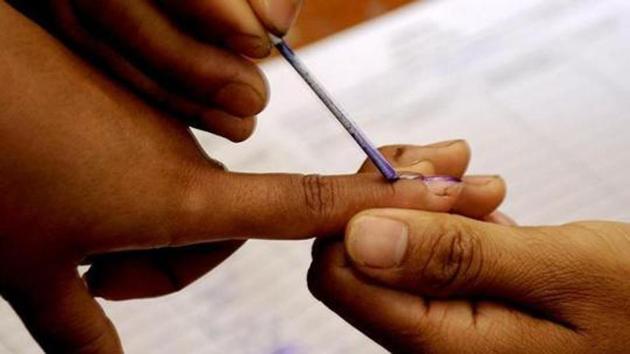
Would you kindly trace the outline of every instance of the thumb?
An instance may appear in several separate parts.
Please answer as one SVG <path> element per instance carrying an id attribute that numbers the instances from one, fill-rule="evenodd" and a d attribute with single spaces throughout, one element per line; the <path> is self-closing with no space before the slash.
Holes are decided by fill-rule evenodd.
<path id="1" fill-rule="evenodd" d="M 46 353 L 96 353 L 109 354 L 122 353 L 122 348 L 117 334 L 112 324 L 98 304 L 91 296 L 81 279 L 75 271 L 46 277 L 42 280 L 36 279 L 31 279 L 27 282 L 30 286 L 28 290 L 7 292 L 7 299 L 18 314 L 35 339 Z"/>
<path id="2" fill-rule="evenodd" d="M 295 21 L 302 6 L 302 0 L 249 0 L 250 3 L 257 15 L 267 29 L 276 35 L 282 36 L 287 33 Z"/>
<path id="3" fill-rule="evenodd" d="M 568 302 L 561 294 L 569 294 L 575 286 L 570 279 L 580 279 L 579 274 L 567 274 L 567 270 L 580 271 L 569 249 L 570 241 L 562 227 L 548 228 L 516 228 L 487 223 L 452 215 L 442 215 L 406 210 L 374 210 L 359 214 L 349 224 L 345 241 L 345 246 L 355 268 L 360 272 L 388 286 L 424 296 L 442 298 L 476 297 L 497 299 L 541 310 L 560 311 Z"/>

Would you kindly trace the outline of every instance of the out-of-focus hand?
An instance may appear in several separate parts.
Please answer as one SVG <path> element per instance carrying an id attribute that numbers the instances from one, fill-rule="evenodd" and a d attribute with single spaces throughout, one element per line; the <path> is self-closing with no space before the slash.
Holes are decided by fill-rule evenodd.
<path id="1" fill-rule="evenodd" d="M 491 184 L 410 181 L 388 184 L 367 163 L 361 175 L 329 177 L 275 174 L 257 175 L 230 173 L 202 152 L 187 127 L 146 105 L 82 63 L 46 33 L 4 3 L 0 1 L 0 80 L 4 89 L 0 91 L 0 294 L 12 304 L 36 339 L 48 353 L 117 353 L 122 351 L 116 332 L 92 296 L 121 299 L 157 296 L 177 291 L 213 268 L 237 249 L 245 238 L 291 239 L 340 233 L 353 214 L 374 207 L 398 207 L 457 212 L 472 216 L 483 216 L 495 208 L 505 196 L 500 179 Z M 402 170 L 460 176 L 465 172 L 469 156 L 468 146 L 462 140 L 429 147 L 391 147 L 384 150 Z M 77 272 L 79 263 L 93 264 L 84 281 Z"/>
<path id="2" fill-rule="evenodd" d="M 318 241 L 314 249 L 314 261 L 309 275 L 311 291 L 330 308 L 386 348 L 396 353 L 627 353 L 630 344 L 630 225 L 621 223 L 585 222 L 556 227 L 511 227 L 471 220 L 463 217 L 414 211 L 389 209 L 367 211 L 359 214 L 349 223 L 344 241 Z"/>
<path id="3" fill-rule="evenodd" d="M 40 21 L 71 44 L 80 52 L 128 84 L 136 91 L 160 106 L 178 114 L 188 124 L 237 141 L 245 140 L 255 128 L 255 116 L 266 106 L 268 94 L 265 79 L 254 62 L 246 58 L 263 58 L 269 55 L 272 47 L 266 32 L 282 35 L 288 31 L 301 7 L 301 0 L 50 0 L 10 0 L 9 2 Z"/>

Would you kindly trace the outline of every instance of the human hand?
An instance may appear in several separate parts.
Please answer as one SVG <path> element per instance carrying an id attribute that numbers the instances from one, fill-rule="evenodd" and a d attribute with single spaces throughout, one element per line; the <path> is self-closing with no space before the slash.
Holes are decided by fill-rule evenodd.
<path id="1" fill-rule="evenodd" d="M 255 63 L 245 57 L 262 58 L 269 56 L 272 46 L 266 32 L 282 35 L 288 31 L 301 7 L 301 0 L 134 0 L 9 0 L 18 8 L 45 23 L 47 27 L 68 41 L 81 53 L 128 84 L 133 89 L 159 106 L 177 114 L 189 125 L 238 141 L 246 139 L 254 129 L 256 122 L 255 116 L 266 106 L 268 94 L 265 79 Z"/>
<path id="2" fill-rule="evenodd" d="M 507 227 L 454 216 L 414 211 L 388 209 L 362 212 L 350 222 L 344 241 L 318 241 L 314 251 L 314 261 L 309 274 L 310 287 L 315 296 L 353 325 L 391 351 L 399 353 L 627 353 L 630 346 L 630 225 L 621 223 L 585 222 L 556 227 Z"/>
<path id="3" fill-rule="evenodd" d="M 155 296 L 177 291 L 213 268 L 238 248 L 246 237 L 290 239 L 339 233 L 353 214 L 370 207 L 400 207 L 459 212 L 472 216 L 485 214 L 501 202 L 504 192 L 502 182 L 492 186 L 453 183 L 410 181 L 388 184 L 366 164 L 363 175 L 327 177 L 273 174 L 255 175 L 226 172 L 220 164 L 209 159 L 199 148 L 186 126 L 148 107 L 82 63 L 40 29 L 4 3 L 0 2 L 0 80 L 7 89 L 0 91 L 0 294 L 11 303 L 35 338 L 47 352 L 77 352 L 116 353 L 122 350 L 114 328 L 92 296 L 121 299 Z M 405 171 L 461 175 L 468 165 L 469 149 L 463 141 L 423 148 L 391 147 L 385 152 Z M 76 270 L 80 263 L 93 263 L 85 283 Z"/>

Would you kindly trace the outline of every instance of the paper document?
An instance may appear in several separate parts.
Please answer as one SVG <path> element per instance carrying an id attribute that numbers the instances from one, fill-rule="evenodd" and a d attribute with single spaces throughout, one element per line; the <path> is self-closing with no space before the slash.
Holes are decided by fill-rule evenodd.
<path id="1" fill-rule="evenodd" d="M 473 149 L 472 174 L 501 174 L 508 182 L 510 192 L 504 210 L 524 224 L 556 224 L 581 219 L 612 219 L 630 221 L 630 68 L 630 2 L 626 0 L 434 0 L 410 5 L 394 13 L 344 33 L 300 52 L 308 66 L 377 144 L 406 143 L 421 144 L 466 137 Z M 180 294 L 162 299 L 102 304 L 118 327 L 128 353 L 215 353 L 258 354 L 385 353 L 383 349 L 355 330 L 312 298 L 306 287 L 306 273 L 310 260 L 310 243 L 250 242 L 230 260 Z M 249 141 L 237 146 L 199 132 L 198 137 L 211 156 L 225 162 L 232 170 L 258 172 L 352 173 L 365 157 L 284 60 L 275 60 L 263 65 L 271 84 L 272 97 L 269 108 L 261 115 L 257 134 Z M 0 351 L 10 353 L 40 353 L 7 304 L 0 305 Z"/>

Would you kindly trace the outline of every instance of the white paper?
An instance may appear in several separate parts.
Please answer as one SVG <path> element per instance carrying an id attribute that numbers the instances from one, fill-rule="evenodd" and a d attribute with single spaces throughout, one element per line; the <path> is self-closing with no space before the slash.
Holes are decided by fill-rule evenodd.
<path id="1" fill-rule="evenodd" d="M 504 210 L 526 224 L 555 224 L 581 219 L 630 220 L 630 120 L 630 3 L 626 0 L 441 0 L 413 4 L 383 18 L 344 33 L 301 52 L 304 61 L 378 144 L 403 143 L 422 144 L 454 138 L 466 138 L 473 147 L 472 173 L 503 174 L 511 189 Z M 103 304 L 119 329 L 128 353 L 292 353 L 381 353 L 385 351 L 340 320 L 310 296 L 305 285 L 310 243 L 251 242 L 217 270 L 180 294 L 157 300 Z M 260 172 L 351 173 L 365 157 L 288 66 L 279 59 L 264 65 L 271 84 L 272 98 L 269 109 L 261 116 L 258 133 L 249 142 L 236 146 L 205 134 L 197 135 L 208 152 L 234 170 Z M 0 306 L 0 351 L 11 353 L 40 352 L 7 306 Z"/>

